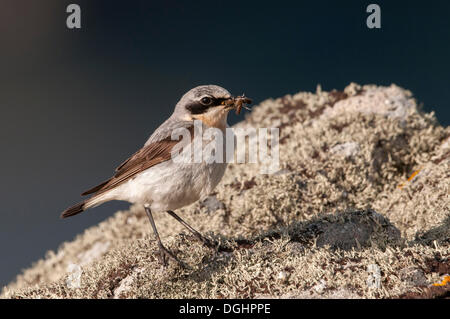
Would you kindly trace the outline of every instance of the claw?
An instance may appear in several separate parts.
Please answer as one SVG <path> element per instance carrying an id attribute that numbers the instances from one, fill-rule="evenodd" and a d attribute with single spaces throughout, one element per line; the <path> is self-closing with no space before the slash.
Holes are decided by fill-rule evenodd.
<path id="1" fill-rule="evenodd" d="M 188 268 L 187 265 L 182 262 L 169 250 L 161 244 L 159 244 L 159 251 L 160 249 L 159 255 L 161 264 L 165 267 L 167 267 L 168 264 L 167 259 L 169 258 L 173 260 L 179 264 L 182 268 L 186 269 Z"/>
<path id="2" fill-rule="evenodd" d="M 214 249 L 218 246 L 218 243 L 216 241 L 212 241 L 204 237 L 202 237 L 201 240 L 206 247 Z"/>

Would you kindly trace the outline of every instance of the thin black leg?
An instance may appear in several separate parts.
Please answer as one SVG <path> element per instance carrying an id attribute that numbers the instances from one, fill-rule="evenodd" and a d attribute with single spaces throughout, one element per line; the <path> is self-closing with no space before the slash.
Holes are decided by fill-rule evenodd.
<path id="1" fill-rule="evenodd" d="M 204 243 L 207 247 L 214 248 L 217 246 L 214 242 L 212 242 L 206 238 L 204 237 L 196 230 L 188 224 L 180 217 L 172 211 L 168 210 L 167 213 L 177 220 L 179 222 L 184 226 L 199 240 Z"/>
<path id="2" fill-rule="evenodd" d="M 158 232 L 150 209 L 149 207 L 144 206 L 146 212 L 149 219 L 155 235 L 160 251 L 160 259 L 161 263 L 165 266 L 167 265 L 166 257 L 172 258 L 174 260 L 178 263 L 183 267 L 185 268 L 185 265 L 171 252 L 166 248 L 164 246 L 162 243 Z"/>

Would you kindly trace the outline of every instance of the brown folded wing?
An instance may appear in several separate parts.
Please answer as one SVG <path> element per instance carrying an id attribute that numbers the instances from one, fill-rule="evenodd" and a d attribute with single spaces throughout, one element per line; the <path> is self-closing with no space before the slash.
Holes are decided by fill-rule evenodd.
<path id="1" fill-rule="evenodd" d="M 82 196 L 96 193 L 97 194 L 103 193 L 116 187 L 141 172 L 153 166 L 171 159 L 172 154 L 171 154 L 173 147 L 180 141 L 173 140 L 169 137 L 160 141 L 154 142 L 145 146 L 124 162 L 116 169 L 116 174 L 108 180 L 82 193 Z"/>

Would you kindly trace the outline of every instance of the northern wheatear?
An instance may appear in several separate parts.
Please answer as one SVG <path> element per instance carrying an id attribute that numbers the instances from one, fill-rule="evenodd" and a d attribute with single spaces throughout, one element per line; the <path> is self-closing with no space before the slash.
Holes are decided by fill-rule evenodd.
<path id="1" fill-rule="evenodd" d="M 219 182 L 224 174 L 227 164 L 225 160 L 221 162 L 208 162 L 203 159 L 201 162 L 176 162 L 172 157 L 173 152 L 179 141 L 172 138 L 172 133 L 178 129 L 186 129 L 193 134 L 192 138 L 188 143 L 187 147 L 203 144 L 195 144 L 195 139 L 204 139 L 194 133 L 194 120 L 200 120 L 203 128 L 216 128 L 221 132 L 224 142 L 226 138 L 227 116 L 231 108 L 240 111 L 243 103 L 250 104 L 251 100 L 243 96 L 234 97 L 224 88 L 214 85 L 198 86 L 187 92 L 176 105 L 173 113 L 150 137 L 143 147 L 118 167 L 114 176 L 102 183 L 86 191 L 81 195 L 92 195 L 91 197 L 69 208 L 62 213 L 61 217 L 64 218 L 78 214 L 89 208 L 94 207 L 111 200 L 120 200 L 143 205 L 149 219 L 159 246 L 161 262 L 166 265 L 166 257 L 170 257 L 180 263 L 174 254 L 164 247 L 161 241 L 151 213 L 165 211 L 182 224 L 200 240 L 207 245 L 211 243 L 172 211 L 190 204 L 210 194 Z M 194 146 L 194 152 L 202 151 Z"/>

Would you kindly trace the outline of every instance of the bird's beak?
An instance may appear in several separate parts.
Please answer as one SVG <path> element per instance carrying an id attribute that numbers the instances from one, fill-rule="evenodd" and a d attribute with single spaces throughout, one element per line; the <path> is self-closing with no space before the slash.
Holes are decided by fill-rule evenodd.
<path id="1" fill-rule="evenodd" d="M 233 108 L 235 107 L 235 97 L 231 97 L 227 99 L 225 99 L 221 102 L 221 106 L 222 105 L 224 109 Z"/>

